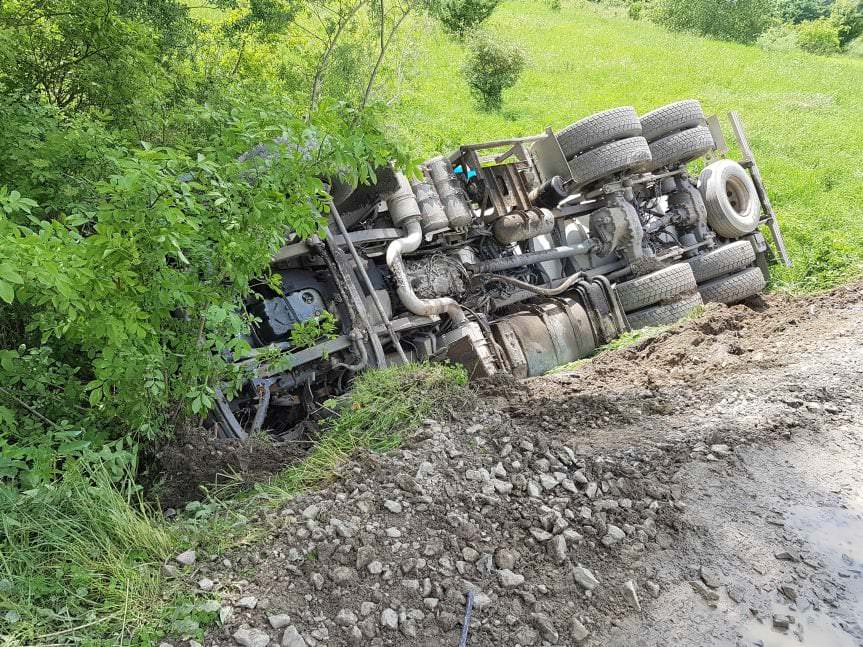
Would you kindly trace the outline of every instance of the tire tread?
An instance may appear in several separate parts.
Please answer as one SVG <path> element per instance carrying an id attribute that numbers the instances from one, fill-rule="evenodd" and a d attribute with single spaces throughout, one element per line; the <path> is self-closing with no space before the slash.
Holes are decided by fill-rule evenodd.
<path id="1" fill-rule="evenodd" d="M 616 291 L 622 307 L 625 312 L 633 312 L 661 302 L 671 301 L 683 294 L 694 293 L 697 289 L 697 284 L 691 268 L 687 263 L 677 263 L 659 271 L 621 283 L 617 284 Z"/>
<path id="2" fill-rule="evenodd" d="M 761 292 L 766 286 L 766 281 L 762 272 L 759 268 L 753 267 L 714 280 L 699 286 L 699 290 L 705 303 L 721 303 L 731 305 Z"/>

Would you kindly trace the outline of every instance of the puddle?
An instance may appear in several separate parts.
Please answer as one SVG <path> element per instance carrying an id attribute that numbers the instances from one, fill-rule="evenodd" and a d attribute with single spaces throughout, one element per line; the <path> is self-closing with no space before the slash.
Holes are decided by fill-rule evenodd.
<path id="1" fill-rule="evenodd" d="M 754 620 L 744 625 L 741 629 L 747 645 L 756 645 L 760 644 L 764 647 L 799 647 L 803 645 L 813 647 L 860 647 L 860 643 L 839 626 L 838 621 L 834 621 L 825 614 L 820 612 L 809 612 L 797 615 L 797 622 L 786 631 L 775 630 L 771 625 L 772 620 L 768 619 L 763 623 Z M 789 613 L 787 609 L 783 613 Z"/>
<path id="2" fill-rule="evenodd" d="M 855 497 L 848 508 L 824 506 L 793 506 L 785 518 L 786 526 L 795 530 L 828 565 L 838 570 L 847 570 L 852 567 L 860 571 L 863 564 L 863 501 Z"/>
<path id="3" fill-rule="evenodd" d="M 796 621 L 786 632 L 772 628 L 772 618 L 760 623 L 755 620 L 748 622 L 742 629 L 749 644 L 767 647 L 787 647 L 803 645 L 815 647 L 860 647 L 863 643 L 863 628 L 860 624 L 863 613 L 863 513 L 860 499 L 856 497 L 848 508 L 829 506 L 792 506 L 785 515 L 785 526 L 803 539 L 808 553 L 825 567 L 812 572 L 829 575 L 838 588 L 844 589 L 844 595 L 839 608 L 828 615 L 825 611 L 828 605 L 821 603 L 821 610 L 791 611 L 778 605 L 773 613 L 793 615 Z M 803 599 L 801 603 L 804 608 L 809 604 Z"/>

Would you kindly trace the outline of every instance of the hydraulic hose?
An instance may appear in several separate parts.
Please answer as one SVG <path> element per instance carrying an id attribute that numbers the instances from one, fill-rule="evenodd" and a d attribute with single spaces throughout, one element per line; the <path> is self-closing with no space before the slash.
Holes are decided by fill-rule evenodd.
<path id="1" fill-rule="evenodd" d="M 421 316 L 439 315 L 446 313 L 455 325 L 461 325 L 466 320 L 466 316 L 456 301 L 450 298 L 421 299 L 415 294 L 404 266 L 402 255 L 416 250 L 422 242 L 422 231 L 419 219 L 414 218 L 404 223 L 407 234 L 401 238 L 394 240 L 389 244 L 386 254 L 386 262 L 394 276 L 397 288 L 397 293 L 402 303 L 408 311 Z"/>

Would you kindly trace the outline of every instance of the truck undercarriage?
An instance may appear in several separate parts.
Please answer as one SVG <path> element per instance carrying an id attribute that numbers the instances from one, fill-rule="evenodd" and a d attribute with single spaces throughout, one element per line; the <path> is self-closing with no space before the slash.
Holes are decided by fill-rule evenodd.
<path id="1" fill-rule="evenodd" d="M 297 438 L 301 422 L 326 399 L 345 390 L 356 372 L 410 361 L 447 360 L 462 364 L 475 378 L 507 373 L 524 379 L 584 357 L 628 330 L 672 323 L 706 302 L 735 303 L 762 291 L 769 280 L 769 262 L 790 263 L 777 222 L 738 115 L 729 116 L 742 161 L 726 160 L 727 146 L 717 117 L 706 118 L 697 100 L 674 102 L 639 118 L 631 107 L 599 112 L 556 133 L 463 146 L 455 153 L 426 161 L 414 179 L 388 168 L 379 170 L 376 184 L 351 191 L 334 187 L 327 237 L 287 243 L 271 261 L 281 289 L 259 288 L 246 307 L 255 320 L 250 340 L 254 356 L 236 360 L 249 369 L 249 378 L 237 395 L 218 392 L 214 420 L 220 436 L 242 439 L 265 430 L 277 440 Z M 334 328 L 310 343 L 300 344 L 293 331 L 328 316 Z M 290 362 L 261 361 L 281 350 Z M 703 167 L 698 176 L 690 173 L 690 162 Z M 770 249 L 761 230 L 769 232 L 775 245 Z"/>

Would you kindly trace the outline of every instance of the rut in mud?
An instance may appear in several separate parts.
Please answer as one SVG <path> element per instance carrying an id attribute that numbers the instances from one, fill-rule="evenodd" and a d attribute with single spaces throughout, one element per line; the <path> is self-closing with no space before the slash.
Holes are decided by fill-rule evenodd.
<path id="1" fill-rule="evenodd" d="M 217 559 L 199 561 L 189 579 L 221 593 L 223 622 L 207 636 L 207 645 L 458 645 L 468 592 L 475 602 L 467 645 L 819 645 L 863 645 L 863 553 L 863 480 L 858 469 L 863 455 L 863 351 L 859 332 L 863 319 L 863 286 L 858 284 L 818 297 L 796 300 L 774 296 L 747 306 L 709 309 L 702 317 L 627 350 L 605 354 L 571 372 L 520 383 L 501 380 L 482 386 L 479 406 L 459 421 L 429 420 L 402 449 L 387 456 L 360 455 L 328 489 L 296 498 L 287 508 L 262 519 L 273 533 L 265 542 Z"/>

